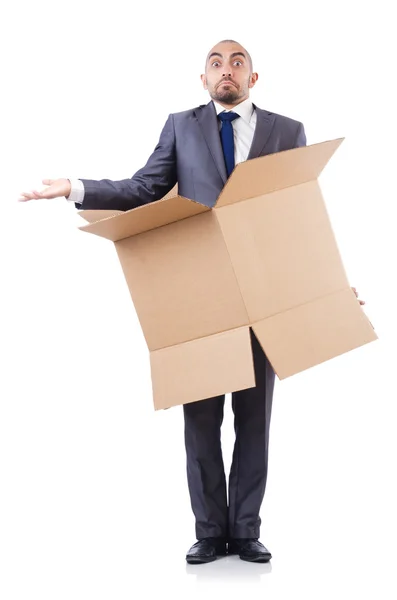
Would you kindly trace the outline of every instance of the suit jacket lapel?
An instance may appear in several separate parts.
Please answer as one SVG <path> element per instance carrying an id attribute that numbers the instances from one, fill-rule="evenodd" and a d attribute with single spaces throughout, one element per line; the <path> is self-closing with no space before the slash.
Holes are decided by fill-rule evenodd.
<path id="1" fill-rule="evenodd" d="M 257 121 L 252 144 L 247 159 L 256 158 L 260 156 L 268 140 L 275 121 L 275 116 L 267 111 L 260 109 L 254 105 L 256 110 L 257 117 Z"/>
<path id="2" fill-rule="evenodd" d="M 215 108 L 212 101 L 206 105 L 200 106 L 195 112 L 197 119 L 210 152 L 221 177 L 223 182 L 226 183 L 227 178 L 227 174 L 222 147 L 219 132 L 219 126 Z"/>

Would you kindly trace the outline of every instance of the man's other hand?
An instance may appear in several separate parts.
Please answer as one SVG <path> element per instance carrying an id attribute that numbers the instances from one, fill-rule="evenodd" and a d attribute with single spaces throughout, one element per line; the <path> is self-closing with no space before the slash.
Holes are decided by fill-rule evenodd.
<path id="1" fill-rule="evenodd" d="M 355 287 L 352 287 L 352 289 L 356 296 L 358 298 L 358 292 L 357 291 Z M 364 305 L 365 303 L 365 301 L 359 299 L 357 300 L 359 300 L 360 305 Z"/>
<path id="2" fill-rule="evenodd" d="M 61 197 L 69 197 L 71 190 L 71 184 L 69 179 L 60 178 L 55 180 L 49 179 L 43 179 L 42 182 L 45 186 L 50 186 L 45 188 L 40 191 L 34 190 L 30 192 L 23 192 L 18 199 L 19 202 L 22 202 L 35 199 L 51 199 Z"/>

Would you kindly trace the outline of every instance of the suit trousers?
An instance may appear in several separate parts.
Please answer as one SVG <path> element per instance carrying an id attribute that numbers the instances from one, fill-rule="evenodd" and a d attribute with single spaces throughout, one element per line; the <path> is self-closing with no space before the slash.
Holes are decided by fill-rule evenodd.
<path id="1" fill-rule="evenodd" d="M 196 536 L 198 540 L 208 537 L 239 538 L 259 538 L 261 521 L 259 514 L 265 491 L 268 467 L 269 432 L 275 377 L 275 373 L 252 330 L 250 330 L 256 381 L 255 387 L 232 393 L 232 408 L 234 416 L 235 441 L 228 485 L 228 496 L 221 444 L 221 427 L 223 420 L 225 395 L 215 397 L 183 405 L 185 425 L 185 440 L 187 464 L 187 478 L 192 509 L 195 517 Z"/>

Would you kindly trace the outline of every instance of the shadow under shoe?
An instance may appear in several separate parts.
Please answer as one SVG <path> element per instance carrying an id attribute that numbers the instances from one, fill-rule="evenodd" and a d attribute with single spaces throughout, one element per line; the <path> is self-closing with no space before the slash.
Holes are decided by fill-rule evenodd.
<path id="1" fill-rule="evenodd" d="M 204 538 L 197 541 L 189 550 L 186 556 L 186 561 L 190 564 L 198 564 L 212 562 L 219 556 L 226 556 L 226 540 L 222 538 Z"/>

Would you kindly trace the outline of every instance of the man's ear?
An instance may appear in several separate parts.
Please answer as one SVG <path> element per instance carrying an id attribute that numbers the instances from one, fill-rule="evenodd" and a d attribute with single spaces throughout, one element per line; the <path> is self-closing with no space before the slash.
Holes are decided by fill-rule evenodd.
<path id="1" fill-rule="evenodd" d="M 258 79 L 258 73 L 252 73 L 250 79 L 249 84 L 249 88 L 255 87 L 254 86 Z"/>
<path id="2" fill-rule="evenodd" d="M 200 77 L 203 85 L 204 89 L 207 90 L 207 82 L 206 77 L 203 73 Z"/>

